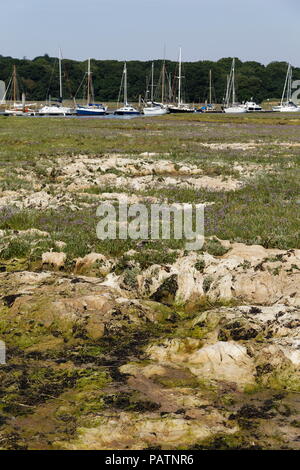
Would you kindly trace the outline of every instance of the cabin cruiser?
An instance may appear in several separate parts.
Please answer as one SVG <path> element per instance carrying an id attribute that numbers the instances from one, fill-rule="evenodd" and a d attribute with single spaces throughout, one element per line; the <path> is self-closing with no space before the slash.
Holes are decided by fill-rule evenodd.
<path id="1" fill-rule="evenodd" d="M 262 111 L 262 107 L 255 103 L 256 102 L 251 101 L 247 101 L 244 106 L 245 106 L 247 112 L 257 112 Z"/>

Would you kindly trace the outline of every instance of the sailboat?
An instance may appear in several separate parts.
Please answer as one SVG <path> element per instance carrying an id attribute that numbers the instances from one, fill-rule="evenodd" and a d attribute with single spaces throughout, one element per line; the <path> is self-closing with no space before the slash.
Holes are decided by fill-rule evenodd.
<path id="1" fill-rule="evenodd" d="M 84 116 L 98 116 L 105 115 L 107 111 L 107 106 L 101 105 L 103 104 L 98 104 L 94 103 L 94 92 L 92 80 L 91 64 L 91 60 L 89 58 L 88 60 L 87 83 L 87 102 L 86 106 L 77 105 L 76 110 L 77 115 Z"/>
<path id="2" fill-rule="evenodd" d="M 226 94 L 224 111 L 226 112 L 224 113 L 246 113 L 247 111 L 245 105 L 238 104 L 236 101 L 235 80 L 235 58 L 233 58 L 231 70 L 229 78 L 228 78 Z M 232 95 L 232 102 L 230 102 L 231 97 Z"/>
<path id="3" fill-rule="evenodd" d="M 288 64 L 288 68 L 284 86 L 281 102 L 279 106 L 276 106 L 271 109 L 276 112 L 300 112 L 300 107 L 295 104 L 292 100 L 292 68 L 291 64 Z"/>
<path id="4" fill-rule="evenodd" d="M 118 101 L 119 102 L 120 97 L 122 89 L 123 87 L 124 91 L 124 106 L 114 111 L 115 116 L 116 115 L 139 115 L 140 113 L 139 111 L 132 106 L 128 104 L 127 91 L 127 65 L 125 61 L 124 65 L 121 83 Z"/>
<path id="5" fill-rule="evenodd" d="M 191 108 L 186 104 L 183 103 L 182 98 L 182 56 L 181 47 L 179 50 L 179 64 L 178 83 L 178 95 L 177 104 L 172 105 L 168 105 L 168 110 L 169 108 L 170 113 L 191 113 L 195 112 L 195 110 Z"/>
<path id="6" fill-rule="evenodd" d="M 165 61 L 164 61 L 161 75 L 162 95 L 162 102 L 158 103 L 154 101 L 154 62 L 152 62 L 151 73 L 151 98 L 150 102 L 147 102 L 147 106 L 143 108 L 143 113 L 148 116 L 152 116 L 163 115 L 168 113 L 168 111 L 167 107 L 163 104 L 164 98 L 164 90 L 165 68 Z"/>
<path id="7" fill-rule="evenodd" d="M 39 115 L 62 116 L 70 115 L 75 114 L 75 110 L 69 107 L 62 106 L 63 99 L 62 78 L 62 57 L 61 50 L 59 50 L 59 94 L 60 92 L 58 103 L 60 104 L 51 104 L 51 99 L 49 99 L 49 104 L 42 107 L 39 111 Z"/>
<path id="8" fill-rule="evenodd" d="M 22 93 L 22 98 L 21 103 L 18 99 L 18 86 L 16 66 L 14 64 L 13 69 L 13 73 L 9 82 L 7 89 L 3 98 L 2 102 L 6 101 L 8 91 L 11 90 L 10 96 L 11 100 L 11 105 L 4 110 L 4 115 L 23 116 L 29 114 L 34 114 L 34 110 L 29 108 L 31 106 L 35 106 L 35 104 L 26 104 L 26 100 L 25 93 Z"/>
<path id="9" fill-rule="evenodd" d="M 215 106 L 212 102 L 212 93 L 213 89 L 212 78 L 212 71 L 210 68 L 209 73 L 209 84 L 208 103 L 207 100 L 205 105 L 196 111 L 198 112 L 215 112 Z"/>

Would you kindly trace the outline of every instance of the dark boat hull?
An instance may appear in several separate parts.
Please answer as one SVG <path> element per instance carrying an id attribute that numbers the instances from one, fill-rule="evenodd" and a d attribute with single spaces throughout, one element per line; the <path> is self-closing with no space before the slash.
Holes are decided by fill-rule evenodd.
<path id="1" fill-rule="evenodd" d="M 140 115 L 140 112 L 130 112 L 120 111 L 116 111 L 115 110 L 114 115 Z"/>
<path id="2" fill-rule="evenodd" d="M 95 111 L 91 110 L 77 109 L 77 115 L 82 116 L 102 116 L 106 115 L 106 111 Z"/>
<path id="3" fill-rule="evenodd" d="M 195 112 L 196 111 L 191 109 L 187 109 L 181 108 L 183 109 L 177 108 L 170 108 L 172 107 L 168 108 L 170 113 L 173 114 L 190 114 Z"/>

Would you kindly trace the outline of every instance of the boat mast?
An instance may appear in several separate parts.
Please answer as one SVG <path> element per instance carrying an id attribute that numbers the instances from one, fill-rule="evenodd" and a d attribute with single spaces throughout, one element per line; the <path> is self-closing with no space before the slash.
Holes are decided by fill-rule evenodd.
<path id="1" fill-rule="evenodd" d="M 288 102 L 292 101 L 292 67 L 290 63 L 289 66 L 289 72 L 288 89 L 288 94 L 287 98 Z"/>
<path id="2" fill-rule="evenodd" d="M 91 72 L 90 61 L 90 57 L 88 60 L 88 78 L 87 95 L 87 106 L 88 106 L 90 102 L 90 98 L 91 82 Z"/>
<path id="3" fill-rule="evenodd" d="M 233 58 L 232 67 L 232 103 L 234 106 L 236 98 L 235 85 L 235 58 Z"/>
<path id="4" fill-rule="evenodd" d="M 181 59 L 182 61 L 181 52 L 181 46 L 179 49 L 179 75 L 178 80 L 179 78 L 178 100 L 178 106 L 182 105 L 181 104 L 181 79 L 182 81 L 181 72 Z"/>
<path id="5" fill-rule="evenodd" d="M 165 60 L 163 61 L 162 74 L 162 86 L 161 99 L 163 105 L 164 103 L 164 96 L 165 80 Z"/>
<path id="6" fill-rule="evenodd" d="M 61 104 L 62 102 L 62 70 L 62 56 L 61 49 L 59 49 L 59 79 L 60 93 L 59 100 Z"/>
<path id="7" fill-rule="evenodd" d="M 209 75 L 209 104 L 212 104 L 212 72 L 210 68 Z"/>
<path id="8" fill-rule="evenodd" d="M 128 105 L 127 94 L 127 65 L 125 61 L 124 66 L 124 72 L 123 70 L 124 78 L 124 105 L 126 106 Z"/>
<path id="9" fill-rule="evenodd" d="M 228 107 L 229 107 L 229 101 L 230 97 L 229 96 L 230 92 L 229 90 L 230 78 L 228 74 L 226 76 L 226 82 L 227 84 L 226 89 L 225 102 L 225 106 Z"/>
<path id="10" fill-rule="evenodd" d="M 286 93 L 287 97 L 287 103 L 289 100 L 289 82 L 291 79 L 291 66 L 289 62 L 284 87 L 281 100 L 281 106 L 282 106 L 284 101 L 285 95 Z"/>
<path id="11" fill-rule="evenodd" d="M 161 88 L 162 86 L 161 93 L 161 98 L 162 104 L 164 104 L 164 100 L 165 86 L 165 77 L 166 69 L 165 65 L 166 55 L 166 47 L 164 44 L 164 56 L 162 70 L 162 75 Z"/>
<path id="12" fill-rule="evenodd" d="M 154 96 L 154 62 L 152 62 L 151 75 L 151 101 L 153 104 Z"/>
<path id="13" fill-rule="evenodd" d="M 16 67 L 14 64 L 13 69 L 13 101 L 14 105 L 16 104 L 17 86 L 17 80 L 16 71 Z"/>

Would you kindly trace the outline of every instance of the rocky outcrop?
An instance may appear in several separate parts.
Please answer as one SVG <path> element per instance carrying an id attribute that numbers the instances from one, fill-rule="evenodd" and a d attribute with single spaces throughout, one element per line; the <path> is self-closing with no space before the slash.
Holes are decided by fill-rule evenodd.
<path id="1" fill-rule="evenodd" d="M 264 305 L 273 305 L 277 303 L 283 303 L 287 305 L 300 306 L 300 250 L 292 250 L 286 251 L 271 249 L 266 249 L 261 246 L 249 246 L 234 242 L 226 254 L 220 257 L 213 256 L 205 252 L 200 255 L 196 253 L 190 253 L 185 256 L 180 256 L 172 266 L 153 265 L 137 277 L 139 290 L 139 294 L 143 296 L 155 296 L 158 290 L 167 279 L 171 278 L 176 281 L 178 287 L 174 293 L 173 297 L 174 303 L 198 302 L 204 297 L 212 302 L 227 302 L 234 301 Z"/>

